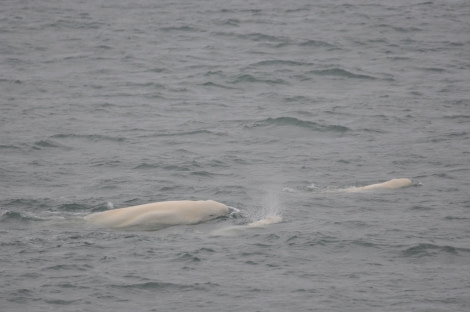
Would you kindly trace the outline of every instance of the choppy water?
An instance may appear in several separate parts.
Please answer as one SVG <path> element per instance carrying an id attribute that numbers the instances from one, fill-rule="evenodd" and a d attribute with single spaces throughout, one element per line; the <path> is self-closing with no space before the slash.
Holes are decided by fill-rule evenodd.
<path id="1" fill-rule="evenodd" d="M 241 1 L 17 1 L 4 0 L 0 8 L 0 300 L 1 311 L 469 311 L 470 307 L 470 85 L 470 6 L 467 1 Z M 106 208 L 177 199 L 213 199 L 242 209 L 243 217 L 220 219 L 194 226 L 178 226 L 159 231 L 122 231 L 95 228 L 81 221 L 81 216 Z M 421 185 L 399 190 L 349 194 L 334 191 L 340 188 L 379 182 L 396 177 L 409 177 Z M 274 212 L 283 214 L 283 223 L 222 236 L 212 235 L 214 230 L 252 221 Z"/>

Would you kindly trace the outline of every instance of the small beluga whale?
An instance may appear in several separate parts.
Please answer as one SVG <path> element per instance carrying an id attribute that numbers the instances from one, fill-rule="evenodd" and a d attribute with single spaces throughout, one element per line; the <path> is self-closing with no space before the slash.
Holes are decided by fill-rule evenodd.
<path id="1" fill-rule="evenodd" d="M 359 187 L 350 187 L 343 190 L 344 191 L 349 193 L 362 192 L 368 191 L 377 190 L 396 189 L 406 187 L 413 185 L 413 181 L 407 178 L 398 178 L 396 179 L 392 179 L 385 182 L 373 184 L 368 185 Z"/>
<path id="2" fill-rule="evenodd" d="M 120 229 L 132 229 L 155 230 L 175 225 L 187 225 L 196 224 L 227 215 L 236 208 L 230 208 L 224 204 L 211 200 L 201 200 L 197 201 L 185 200 L 180 201 L 168 201 L 151 203 L 123 208 L 109 210 L 90 214 L 84 217 L 86 221 L 96 226 Z"/>

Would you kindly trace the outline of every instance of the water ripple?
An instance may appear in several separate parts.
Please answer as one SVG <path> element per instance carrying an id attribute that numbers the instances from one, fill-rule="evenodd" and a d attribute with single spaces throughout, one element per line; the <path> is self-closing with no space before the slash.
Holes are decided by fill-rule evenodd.
<path id="1" fill-rule="evenodd" d="M 462 248 L 456 247 L 449 245 L 439 245 L 427 243 L 420 243 L 407 248 L 401 253 L 406 257 L 420 257 L 435 256 L 441 254 L 445 254 L 458 255 L 461 253 L 466 253 L 466 254 L 470 253 L 470 248 Z"/>
<path id="2" fill-rule="evenodd" d="M 316 122 L 311 121 L 303 120 L 293 117 L 278 117 L 276 118 L 269 118 L 254 122 L 249 128 L 278 127 L 291 126 L 309 129 L 314 131 L 327 132 L 343 133 L 351 130 L 347 127 L 339 125 L 323 125 Z"/>

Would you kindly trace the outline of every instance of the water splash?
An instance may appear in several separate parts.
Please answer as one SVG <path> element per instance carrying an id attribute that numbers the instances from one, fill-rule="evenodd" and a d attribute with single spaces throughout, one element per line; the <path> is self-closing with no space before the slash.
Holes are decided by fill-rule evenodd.
<path id="1" fill-rule="evenodd" d="M 263 200 L 261 208 L 252 207 L 244 210 L 240 213 L 243 217 L 247 219 L 248 223 L 244 225 L 238 225 L 220 228 L 211 232 L 211 235 L 218 236 L 231 236 L 240 234 L 250 229 L 263 227 L 267 225 L 279 223 L 283 221 L 282 214 L 282 205 L 277 192 L 269 190 Z M 236 208 L 228 207 L 235 210 L 231 214 L 231 216 L 236 216 L 241 211 Z"/>
<path id="2" fill-rule="evenodd" d="M 282 207 L 280 199 L 278 194 L 279 193 L 272 189 L 267 191 L 265 196 L 261 203 L 261 207 L 258 209 L 254 209 L 248 210 L 245 214 L 250 223 L 254 223 L 259 221 L 268 219 L 269 220 L 282 220 Z M 274 222 L 276 223 L 280 221 Z"/>
<path id="3" fill-rule="evenodd" d="M 241 212 L 241 210 L 235 207 L 231 206 L 227 206 L 229 209 L 229 215 L 230 217 L 234 217 L 240 214 Z"/>

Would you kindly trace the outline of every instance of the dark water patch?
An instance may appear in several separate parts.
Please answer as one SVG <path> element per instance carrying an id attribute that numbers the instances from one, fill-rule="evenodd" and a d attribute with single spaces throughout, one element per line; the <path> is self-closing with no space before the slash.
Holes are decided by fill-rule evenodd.
<path id="1" fill-rule="evenodd" d="M 203 177 L 210 177 L 214 175 L 213 173 L 206 171 L 195 171 L 191 172 L 191 175 Z"/>
<path id="2" fill-rule="evenodd" d="M 183 26 L 178 26 L 164 27 L 160 28 L 161 31 L 166 32 L 201 32 L 202 30 L 198 28 L 192 26 L 186 25 L 181 25 Z"/>
<path id="3" fill-rule="evenodd" d="M 298 293 L 305 293 L 311 296 L 318 293 L 318 290 L 314 289 L 298 288 L 300 289 L 295 289 L 291 290 L 291 293 L 295 294 Z"/>
<path id="4" fill-rule="evenodd" d="M 230 195 L 234 196 L 236 198 L 241 198 L 246 195 L 246 187 L 244 186 L 238 185 L 224 184 L 223 186 L 219 186 L 215 187 L 214 188 L 213 192 L 215 196 L 220 197 Z M 237 204 L 233 204 L 235 207 L 240 206 L 241 202 Z M 237 213 L 232 217 L 238 217 Z"/>
<path id="5" fill-rule="evenodd" d="M 301 104 L 306 103 L 304 104 L 309 104 L 317 102 L 317 100 L 315 100 L 307 96 L 293 95 L 291 96 L 287 96 L 283 98 L 283 102 L 290 103 Z M 298 111 L 300 112 L 295 112 L 304 115 L 313 116 L 312 112 L 306 111 Z"/>
<path id="6" fill-rule="evenodd" d="M 29 223 L 33 221 L 43 221 L 42 219 L 25 215 L 18 212 L 12 211 L 4 211 L 0 217 L 0 223 L 11 224 L 25 224 Z"/>
<path id="7" fill-rule="evenodd" d="M 143 290 L 155 292 L 155 291 L 168 292 L 180 291 L 184 292 L 193 291 L 206 291 L 213 287 L 215 284 L 209 283 L 211 282 L 205 283 L 195 283 L 191 285 L 185 284 L 174 283 L 158 281 L 146 281 L 146 282 L 130 284 L 120 285 L 110 285 L 114 288 L 119 288 L 129 290 Z"/>
<path id="8" fill-rule="evenodd" d="M 89 210 L 89 206 L 77 203 L 65 203 L 67 204 L 63 204 L 58 207 L 58 210 L 63 211 L 75 212 L 76 211 L 84 211 Z"/>
<path id="9" fill-rule="evenodd" d="M 290 245 L 295 245 L 297 241 L 299 241 L 300 238 L 299 235 L 294 234 L 294 235 L 288 237 L 288 238 L 284 241 Z"/>
<path id="10" fill-rule="evenodd" d="M 153 68 L 147 69 L 146 72 L 157 73 L 166 73 L 170 72 L 167 68 L 155 67 Z"/>
<path id="11" fill-rule="evenodd" d="M 90 165 L 93 167 L 103 167 L 116 168 L 121 166 L 122 165 L 121 161 L 117 160 L 110 160 L 104 159 L 102 160 L 92 160 Z"/>
<path id="12" fill-rule="evenodd" d="M 20 80 L 18 79 L 10 79 L 0 78 L 0 83 L 18 84 L 20 84 L 24 83 Z"/>
<path id="13" fill-rule="evenodd" d="M 222 26 L 226 26 L 237 27 L 240 25 L 240 20 L 235 18 L 229 18 L 227 19 L 223 19 L 215 21 L 215 24 Z"/>
<path id="14" fill-rule="evenodd" d="M 248 260 L 244 262 L 245 264 L 250 265 L 256 265 L 260 264 L 256 262 L 251 260 Z"/>
<path id="15" fill-rule="evenodd" d="M 310 234 L 307 236 L 303 233 L 298 233 L 293 235 L 287 238 L 285 242 L 290 246 L 301 246 L 305 247 L 320 246 L 329 246 L 337 244 L 340 240 L 336 237 L 323 234 L 319 233 Z"/>
<path id="16" fill-rule="evenodd" d="M 454 216 L 447 216 L 443 219 L 448 220 L 470 220 L 470 217 L 466 217 Z"/>
<path id="17" fill-rule="evenodd" d="M 391 29 L 397 32 L 401 33 L 405 33 L 418 32 L 423 31 L 423 29 L 419 27 L 413 27 L 415 26 L 409 27 L 400 26 L 388 24 L 378 24 L 380 25 L 376 25 L 375 27 L 387 29 Z"/>
<path id="18" fill-rule="evenodd" d="M 33 144 L 32 148 L 38 150 L 42 150 L 50 148 L 59 148 L 65 150 L 71 150 L 71 148 L 56 141 L 51 139 L 45 139 L 47 140 L 42 140 L 38 141 Z"/>
<path id="19" fill-rule="evenodd" d="M 163 169 L 170 171 L 181 172 L 188 172 L 192 170 L 192 168 L 190 165 L 184 164 L 169 164 L 171 165 L 167 165 L 163 166 Z"/>
<path id="20" fill-rule="evenodd" d="M 89 30 L 95 30 L 100 29 L 103 25 L 103 24 L 99 22 L 89 21 L 82 19 L 74 18 L 76 19 L 59 19 L 53 22 L 43 25 L 43 29 L 48 28 L 55 31 L 59 30 L 63 31 L 68 29 L 72 30 L 71 31 L 80 29 Z"/>
<path id="21" fill-rule="evenodd" d="M 281 237 L 278 235 L 272 233 L 270 234 L 269 234 L 265 237 L 265 241 L 272 242 L 279 240 Z"/>
<path id="22" fill-rule="evenodd" d="M 247 83 L 259 83 L 271 85 L 287 85 L 288 83 L 284 80 L 279 78 L 277 79 L 268 79 L 256 77 L 252 75 L 248 74 L 243 74 L 234 78 L 230 83 L 234 84 Z"/>
<path id="23" fill-rule="evenodd" d="M 256 42 L 283 42 L 288 41 L 288 39 L 284 37 L 275 36 L 261 33 L 250 33 L 248 34 L 242 34 L 238 35 L 239 40 L 240 39 L 244 39 L 249 40 Z"/>
<path id="24" fill-rule="evenodd" d="M 384 130 L 379 128 L 360 128 L 362 129 L 357 129 L 357 132 L 361 132 L 369 134 L 383 134 L 388 132 Z"/>
<path id="25" fill-rule="evenodd" d="M 90 213 L 91 213 L 106 211 L 111 209 L 113 209 L 105 205 L 101 205 L 97 206 L 87 211 Z"/>
<path id="26" fill-rule="evenodd" d="M 313 47 L 317 48 L 322 47 L 329 48 L 329 50 L 334 49 L 340 49 L 338 46 L 331 44 L 325 41 L 317 40 L 305 40 L 301 42 L 297 45 L 304 47 Z"/>
<path id="27" fill-rule="evenodd" d="M 253 76 L 248 74 L 244 74 L 236 77 L 236 78 L 231 82 L 235 84 L 238 83 L 251 83 L 258 82 L 258 80 Z"/>
<path id="28" fill-rule="evenodd" d="M 266 60 L 251 64 L 249 67 L 261 67 L 266 66 L 270 67 L 272 66 L 277 68 L 281 66 L 308 66 L 313 64 L 308 63 L 295 61 L 289 60 L 276 59 L 274 60 Z"/>
<path id="29" fill-rule="evenodd" d="M 425 142 L 438 143 L 448 141 L 461 139 L 462 140 L 468 139 L 470 137 L 470 133 L 466 131 L 454 131 L 456 132 L 452 132 L 435 136 L 430 137 L 423 140 L 421 141 Z"/>
<path id="30" fill-rule="evenodd" d="M 56 305 L 69 305 L 74 304 L 81 301 L 82 300 L 77 299 L 73 300 L 57 299 L 44 299 L 45 302 L 49 304 Z"/>
<path id="31" fill-rule="evenodd" d="M 166 89 L 166 86 L 162 84 L 154 82 L 126 82 L 125 85 L 127 87 L 142 87 L 146 88 L 149 87 L 153 89 L 157 89 L 162 90 Z"/>
<path id="32" fill-rule="evenodd" d="M 224 39 L 231 38 L 234 40 L 255 42 L 256 43 L 260 43 L 271 47 L 278 48 L 288 45 L 292 42 L 288 37 L 280 36 L 275 36 L 267 34 L 259 33 L 252 33 L 242 34 L 230 32 L 218 32 L 214 32 L 213 34 L 215 37 L 219 37 Z"/>
<path id="33" fill-rule="evenodd" d="M 224 134 L 213 131 L 205 129 L 198 129 L 196 130 L 185 131 L 179 132 L 174 132 L 160 133 L 155 136 L 160 137 L 164 137 L 183 136 L 187 136 L 208 135 L 212 135 L 219 136 Z"/>
<path id="34" fill-rule="evenodd" d="M 417 68 L 422 70 L 424 71 L 438 73 L 442 73 L 446 72 L 446 69 L 442 68 L 432 67 L 427 67 L 423 68 Z"/>
<path id="35" fill-rule="evenodd" d="M 21 147 L 17 145 L 7 144 L 0 144 L 0 150 L 7 151 L 17 151 L 21 149 Z"/>
<path id="36" fill-rule="evenodd" d="M 392 61 L 403 61 L 403 62 L 407 61 L 411 61 L 412 58 L 411 57 L 401 56 L 389 56 L 386 58 Z"/>
<path id="37" fill-rule="evenodd" d="M 53 205 L 53 201 L 47 198 L 43 199 L 20 198 L 15 198 L 17 199 L 12 199 L 8 200 L 0 201 L 1 207 L 9 209 L 9 208 L 17 210 L 25 210 L 29 211 L 34 210 L 42 210 L 47 209 Z"/>
<path id="38" fill-rule="evenodd" d="M 11 292 L 8 295 L 8 299 L 6 299 L 10 302 L 23 304 L 30 303 L 31 298 L 33 300 L 34 293 L 31 289 L 22 288 Z M 35 298 L 34 298 L 34 299 L 39 300 Z"/>
<path id="39" fill-rule="evenodd" d="M 442 246 L 433 244 L 425 243 L 421 243 L 410 247 L 402 251 L 402 254 L 406 257 L 413 257 L 418 258 L 425 257 L 434 256 L 442 254 L 458 255 L 461 253 L 470 253 L 470 248 L 458 248 L 453 246 L 447 245 Z"/>
<path id="40" fill-rule="evenodd" d="M 85 135 L 87 134 L 57 134 L 52 136 L 52 138 L 61 139 L 78 139 L 82 140 L 83 139 L 87 141 L 96 142 L 106 141 L 117 142 L 124 142 L 126 138 L 120 137 L 109 136 L 105 135 L 91 134 Z"/>
<path id="41" fill-rule="evenodd" d="M 428 211 L 431 210 L 435 209 L 429 206 L 419 205 L 414 205 L 408 210 Z"/>
<path id="42" fill-rule="evenodd" d="M 88 265 L 68 264 L 57 264 L 55 265 L 43 268 L 43 270 L 62 271 L 70 271 L 74 272 L 81 271 L 88 271 L 93 268 L 92 266 Z"/>
<path id="43" fill-rule="evenodd" d="M 377 248 L 378 246 L 378 245 L 372 242 L 364 240 L 365 239 L 358 239 L 356 240 L 352 240 L 350 243 L 353 245 L 361 246 L 362 247 L 366 247 Z"/>
<path id="44" fill-rule="evenodd" d="M 203 83 L 202 86 L 207 87 L 211 87 L 224 89 L 233 90 L 237 90 L 237 88 L 232 87 L 210 81 Z"/>
<path id="45" fill-rule="evenodd" d="M 461 99 L 453 101 L 452 100 L 452 104 L 459 107 L 461 106 L 465 108 L 470 107 L 470 99 Z"/>
<path id="46" fill-rule="evenodd" d="M 463 115 L 451 115 L 443 116 L 442 118 L 446 120 L 448 120 L 452 122 L 461 123 L 466 123 L 470 122 L 470 115 L 466 115 L 462 114 Z"/>
<path id="47" fill-rule="evenodd" d="M 302 120 L 294 117 L 278 117 L 276 118 L 268 118 L 263 120 L 257 121 L 251 126 L 248 128 L 278 127 L 291 126 L 309 129 L 313 131 L 328 132 L 343 133 L 351 130 L 346 127 L 338 125 L 324 125 L 311 121 Z"/>
<path id="48" fill-rule="evenodd" d="M 161 193 L 165 194 L 166 193 L 171 193 L 176 191 L 180 189 L 181 187 L 180 185 L 174 184 L 172 185 L 170 184 L 174 182 L 165 182 L 168 183 L 164 185 L 159 187 L 158 189 Z"/>
<path id="49" fill-rule="evenodd" d="M 27 242 L 22 238 L 15 237 L 10 241 L 0 241 L 0 247 L 2 247 L 4 251 L 5 250 L 10 247 L 16 249 L 14 250 L 19 250 L 24 249 L 28 246 L 28 242 Z M 9 234 L 8 227 L 7 229 L 0 231 L 0 235 L 4 237 Z M 30 276 L 33 277 L 35 276 Z"/>
<path id="50" fill-rule="evenodd" d="M 207 77 L 215 76 L 219 78 L 224 77 L 225 77 L 224 71 L 220 70 L 210 70 L 208 71 L 203 75 Z"/>
<path id="51" fill-rule="evenodd" d="M 198 253 L 213 253 L 217 251 L 211 248 L 205 247 L 200 248 L 197 252 Z"/>
<path id="52" fill-rule="evenodd" d="M 69 212 L 73 214 L 73 213 L 80 212 L 86 212 L 88 213 L 104 211 L 114 208 L 112 203 L 110 202 L 104 202 L 88 204 L 86 203 L 70 202 L 72 203 L 67 203 L 58 205 L 56 209 L 61 212 Z"/>
<path id="53" fill-rule="evenodd" d="M 310 71 L 309 73 L 320 76 L 329 76 L 343 78 L 354 79 L 375 80 L 378 78 L 369 75 L 352 73 L 352 72 L 339 68 L 330 68 L 332 69 L 316 70 Z"/>
<path id="54" fill-rule="evenodd" d="M 142 163 L 133 168 L 133 169 L 138 170 L 143 170 L 159 168 L 162 166 L 159 164 L 153 163 L 149 163 L 143 162 L 145 163 Z"/>
<path id="55" fill-rule="evenodd" d="M 367 222 L 359 220 L 348 220 L 344 221 L 338 221 L 334 222 L 334 224 L 339 225 L 344 225 L 345 227 L 352 228 L 361 228 L 370 226 Z"/>
<path id="56" fill-rule="evenodd" d="M 189 262 L 200 262 L 201 260 L 199 257 L 191 253 L 187 252 L 183 252 L 176 255 L 176 259 L 175 257 L 174 261 Z"/>
<path id="57" fill-rule="evenodd" d="M 121 176 L 119 177 L 108 178 L 97 180 L 96 184 L 99 189 L 117 189 L 121 187 L 123 185 L 129 183 L 129 181 L 127 177 Z"/>

